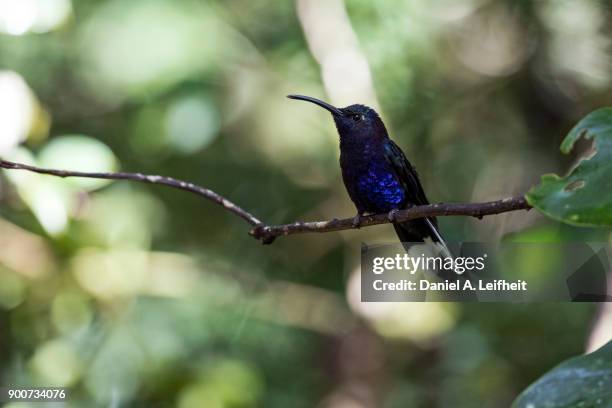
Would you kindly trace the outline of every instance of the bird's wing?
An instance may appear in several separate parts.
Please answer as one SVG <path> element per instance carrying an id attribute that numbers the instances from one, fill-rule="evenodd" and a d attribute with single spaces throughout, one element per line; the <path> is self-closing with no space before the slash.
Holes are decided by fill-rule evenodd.
<path id="1" fill-rule="evenodd" d="M 384 156 L 393 169 L 398 179 L 402 185 L 407 196 L 405 206 L 416 205 L 424 205 L 429 204 L 429 202 L 419 180 L 417 172 L 405 156 L 402 151 L 391 139 L 385 141 L 384 150 Z M 413 242 L 422 241 L 424 237 L 430 236 L 433 241 L 439 244 L 445 257 L 453 257 L 438 229 L 436 217 L 428 217 L 428 218 L 412 220 L 399 224 L 395 224 L 396 231 L 402 242 Z"/>
<path id="2" fill-rule="evenodd" d="M 386 160 L 392 167 L 398 179 L 402 185 L 407 195 L 407 205 L 421 205 L 430 204 L 420 183 L 417 172 L 405 156 L 401 149 L 390 139 L 389 139 L 384 142 L 384 155 Z"/>
<path id="3" fill-rule="evenodd" d="M 384 154 L 385 158 L 391 165 L 398 179 L 402 185 L 407 195 L 407 200 L 406 205 L 424 205 L 429 203 L 419 180 L 417 172 L 407 159 L 402 151 L 392 140 L 388 139 L 385 143 L 384 148 Z M 452 254 L 448 248 L 438 229 L 436 217 L 422 218 L 394 225 L 396 231 L 402 242 L 413 242 L 422 241 L 424 237 L 429 236 L 436 243 L 440 246 L 443 256 L 452 258 Z"/>

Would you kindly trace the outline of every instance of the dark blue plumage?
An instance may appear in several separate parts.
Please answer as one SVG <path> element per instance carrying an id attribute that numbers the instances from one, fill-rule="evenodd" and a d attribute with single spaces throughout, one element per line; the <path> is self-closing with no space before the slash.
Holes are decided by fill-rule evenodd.
<path id="1" fill-rule="evenodd" d="M 290 95 L 289 98 L 308 101 L 324 108 L 331 112 L 340 137 L 340 164 L 344 183 L 351 199 L 357 208 L 358 214 L 388 212 L 407 208 L 411 206 L 429 204 L 420 182 L 416 172 L 401 150 L 390 138 L 383 122 L 374 110 L 364 105 L 352 105 L 345 108 L 337 108 L 317 99 L 299 95 Z M 422 242 L 427 237 L 447 248 L 438 231 L 436 219 L 434 217 L 393 224 L 401 242 Z"/>
<path id="2" fill-rule="evenodd" d="M 372 208 L 376 208 L 378 212 L 388 212 L 401 207 L 405 200 L 406 196 L 399 181 L 383 166 L 377 166 L 367 171 L 363 176 L 358 178 L 357 194 L 363 197 L 363 201 L 367 203 L 367 207 Z"/>

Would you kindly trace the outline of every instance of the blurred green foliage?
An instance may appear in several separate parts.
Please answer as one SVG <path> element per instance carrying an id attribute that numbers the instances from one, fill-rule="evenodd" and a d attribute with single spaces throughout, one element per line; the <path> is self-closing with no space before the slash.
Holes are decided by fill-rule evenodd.
<path id="1" fill-rule="evenodd" d="M 544 406 L 554 408 L 564 408 L 585 406 L 592 407 L 603 407 L 612 405 L 612 341 L 591 354 L 575 357 L 559 365 L 545 375 L 523 392 L 515 402 L 512 407 Z"/>
<path id="2" fill-rule="evenodd" d="M 0 385 L 65 385 L 72 391 L 69 406 L 194 407 L 406 407 L 505 407 L 529 384 L 560 360 L 583 351 L 597 307 L 591 304 L 366 304 L 359 301 L 358 275 L 360 242 L 395 241 L 391 227 L 283 238 L 266 248 L 248 236 L 245 222 L 192 195 L 155 186 L 60 179 L 18 172 L 4 172 L 0 190 Z M 214 189 L 270 223 L 348 216 L 355 213 L 339 178 L 335 129 L 326 113 L 286 101 L 284 94 L 296 92 L 324 97 L 326 91 L 299 19 L 308 2 L 173 0 L 0 0 L 0 156 L 22 162 L 99 171 L 118 169 L 177 177 Z M 572 160 L 557 153 L 563 134 L 586 113 L 611 103 L 610 8 L 606 2 L 477 0 L 422 2 L 345 0 L 349 19 L 371 72 L 387 127 L 418 170 L 431 201 L 479 201 L 524 193 L 546 172 L 564 173 Z M 576 228 L 551 222 L 531 211 L 473 220 L 452 216 L 439 221 L 448 240 L 542 242 L 609 240 L 609 231 Z M 577 153 L 589 147 L 578 142 Z"/>

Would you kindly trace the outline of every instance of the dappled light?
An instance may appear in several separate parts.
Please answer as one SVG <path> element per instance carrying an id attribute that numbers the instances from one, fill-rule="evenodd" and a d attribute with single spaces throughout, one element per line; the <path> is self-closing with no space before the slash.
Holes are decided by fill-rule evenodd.
<path id="1" fill-rule="evenodd" d="M 37 33 L 44 33 L 50 31 L 59 27 L 68 19 L 72 12 L 70 0 L 21 0 L 16 2 L 11 0 L 2 0 L 0 3 L 0 31 L 8 34 L 17 36 L 25 34 L 29 31 Z"/>
<path id="2" fill-rule="evenodd" d="M 564 204 L 518 212 L 535 206 L 523 197 L 547 173 L 566 174 L 575 156 L 562 156 L 557 149 L 564 135 L 587 113 L 612 103 L 612 7 L 598 1 L 559 1 L 515 2 L 498 0 L 390 1 L 297 0 L 292 2 L 159 0 L 0 0 L 0 159 L 46 168 L 88 172 L 125 172 L 152 175 L 154 181 L 56 177 L 4 167 L 0 181 L 0 386 L 69 387 L 69 407 L 175 406 L 180 408 L 315 407 L 508 407 L 521 390 L 562 359 L 604 345 L 612 336 L 612 309 L 591 303 L 527 304 L 428 302 L 367 302 L 362 298 L 360 256 L 364 244 L 397 242 L 387 214 L 357 230 L 350 224 L 356 212 L 345 190 L 338 163 L 339 143 L 333 116 L 319 107 L 287 99 L 288 94 L 312 95 L 340 107 L 361 103 L 377 108 L 391 136 L 414 165 L 431 203 L 491 202 L 489 212 L 437 219 L 448 242 L 531 243 L 502 255 L 504 275 L 546 283 L 564 264 L 583 261 L 534 244 L 569 242 L 612 242 L 609 229 L 563 224 Z M 267 237 L 248 230 L 261 225 L 191 193 L 155 183 L 159 175 L 209 188 L 275 228 L 273 245 L 259 245 Z M 560 194 L 610 189 L 580 175 L 580 183 L 558 178 Z M 578 141 L 573 155 L 589 149 L 586 142 Z M 610 160 L 602 155 L 592 161 L 604 168 Z M 320 232 L 325 234 L 293 234 L 299 228 Z M 318 220 L 332 220 L 323 226 L 305 223 Z M 28 407 L 7 402 L 2 408 Z"/>

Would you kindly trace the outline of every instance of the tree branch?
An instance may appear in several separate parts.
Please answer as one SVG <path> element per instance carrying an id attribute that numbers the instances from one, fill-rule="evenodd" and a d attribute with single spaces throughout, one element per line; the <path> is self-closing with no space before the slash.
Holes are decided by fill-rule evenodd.
<path id="1" fill-rule="evenodd" d="M 441 216 L 454 216 L 459 215 L 476 217 L 480 219 L 484 216 L 519 210 L 529 210 L 531 207 L 523 196 L 518 196 L 500 200 L 480 203 L 441 203 L 417 206 L 404 210 L 399 211 L 393 216 L 394 222 L 402 222 L 418 218 Z M 278 236 L 308 233 L 322 233 L 334 231 L 353 229 L 387 223 L 391 222 L 387 213 L 361 216 L 358 227 L 355 225 L 354 218 L 334 219 L 328 221 L 300 222 L 274 226 L 260 225 L 250 230 L 250 235 L 263 241 L 273 239 Z"/>
<path id="2" fill-rule="evenodd" d="M 224 197 L 209 189 L 187 182 L 169 177 L 156 175 L 147 175 L 139 173 L 127 173 L 123 172 L 103 173 L 62 170 L 41 168 L 29 165 L 7 161 L 0 159 L 0 168 L 8 169 L 25 170 L 41 174 L 51 175 L 64 178 L 69 177 L 75 177 L 101 179 L 126 180 L 162 185 L 190 192 L 201 196 L 223 207 L 246 221 L 253 226 L 264 224 L 252 214 L 238 206 Z"/>
<path id="3" fill-rule="evenodd" d="M 212 190 L 187 182 L 164 176 L 120 172 L 106 173 L 85 172 L 42 168 L 0 159 L 0 168 L 15 170 L 23 170 L 60 177 L 75 177 L 134 181 L 152 184 L 158 184 L 190 192 L 205 198 L 221 206 L 244 220 L 253 227 L 248 234 L 266 244 L 270 244 L 276 237 L 296 234 L 311 233 L 323 233 L 372 226 L 391 222 L 387 213 L 361 216 L 359 220 L 359 226 L 355 225 L 354 218 L 334 219 L 325 221 L 305 222 L 297 222 L 280 225 L 266 225 L 252 214 Z M 480 203 L 441 203 L 418 206 L 399 211 L 393 215 L 394 222 L 402 222 L 418 218 L 440 216 L 453 216 L 460 215 L 480 218 L 484 216 L 519 210 L 529 210 L 531 207 L 523 196 L 518 196 L 500 200 Z"/>

